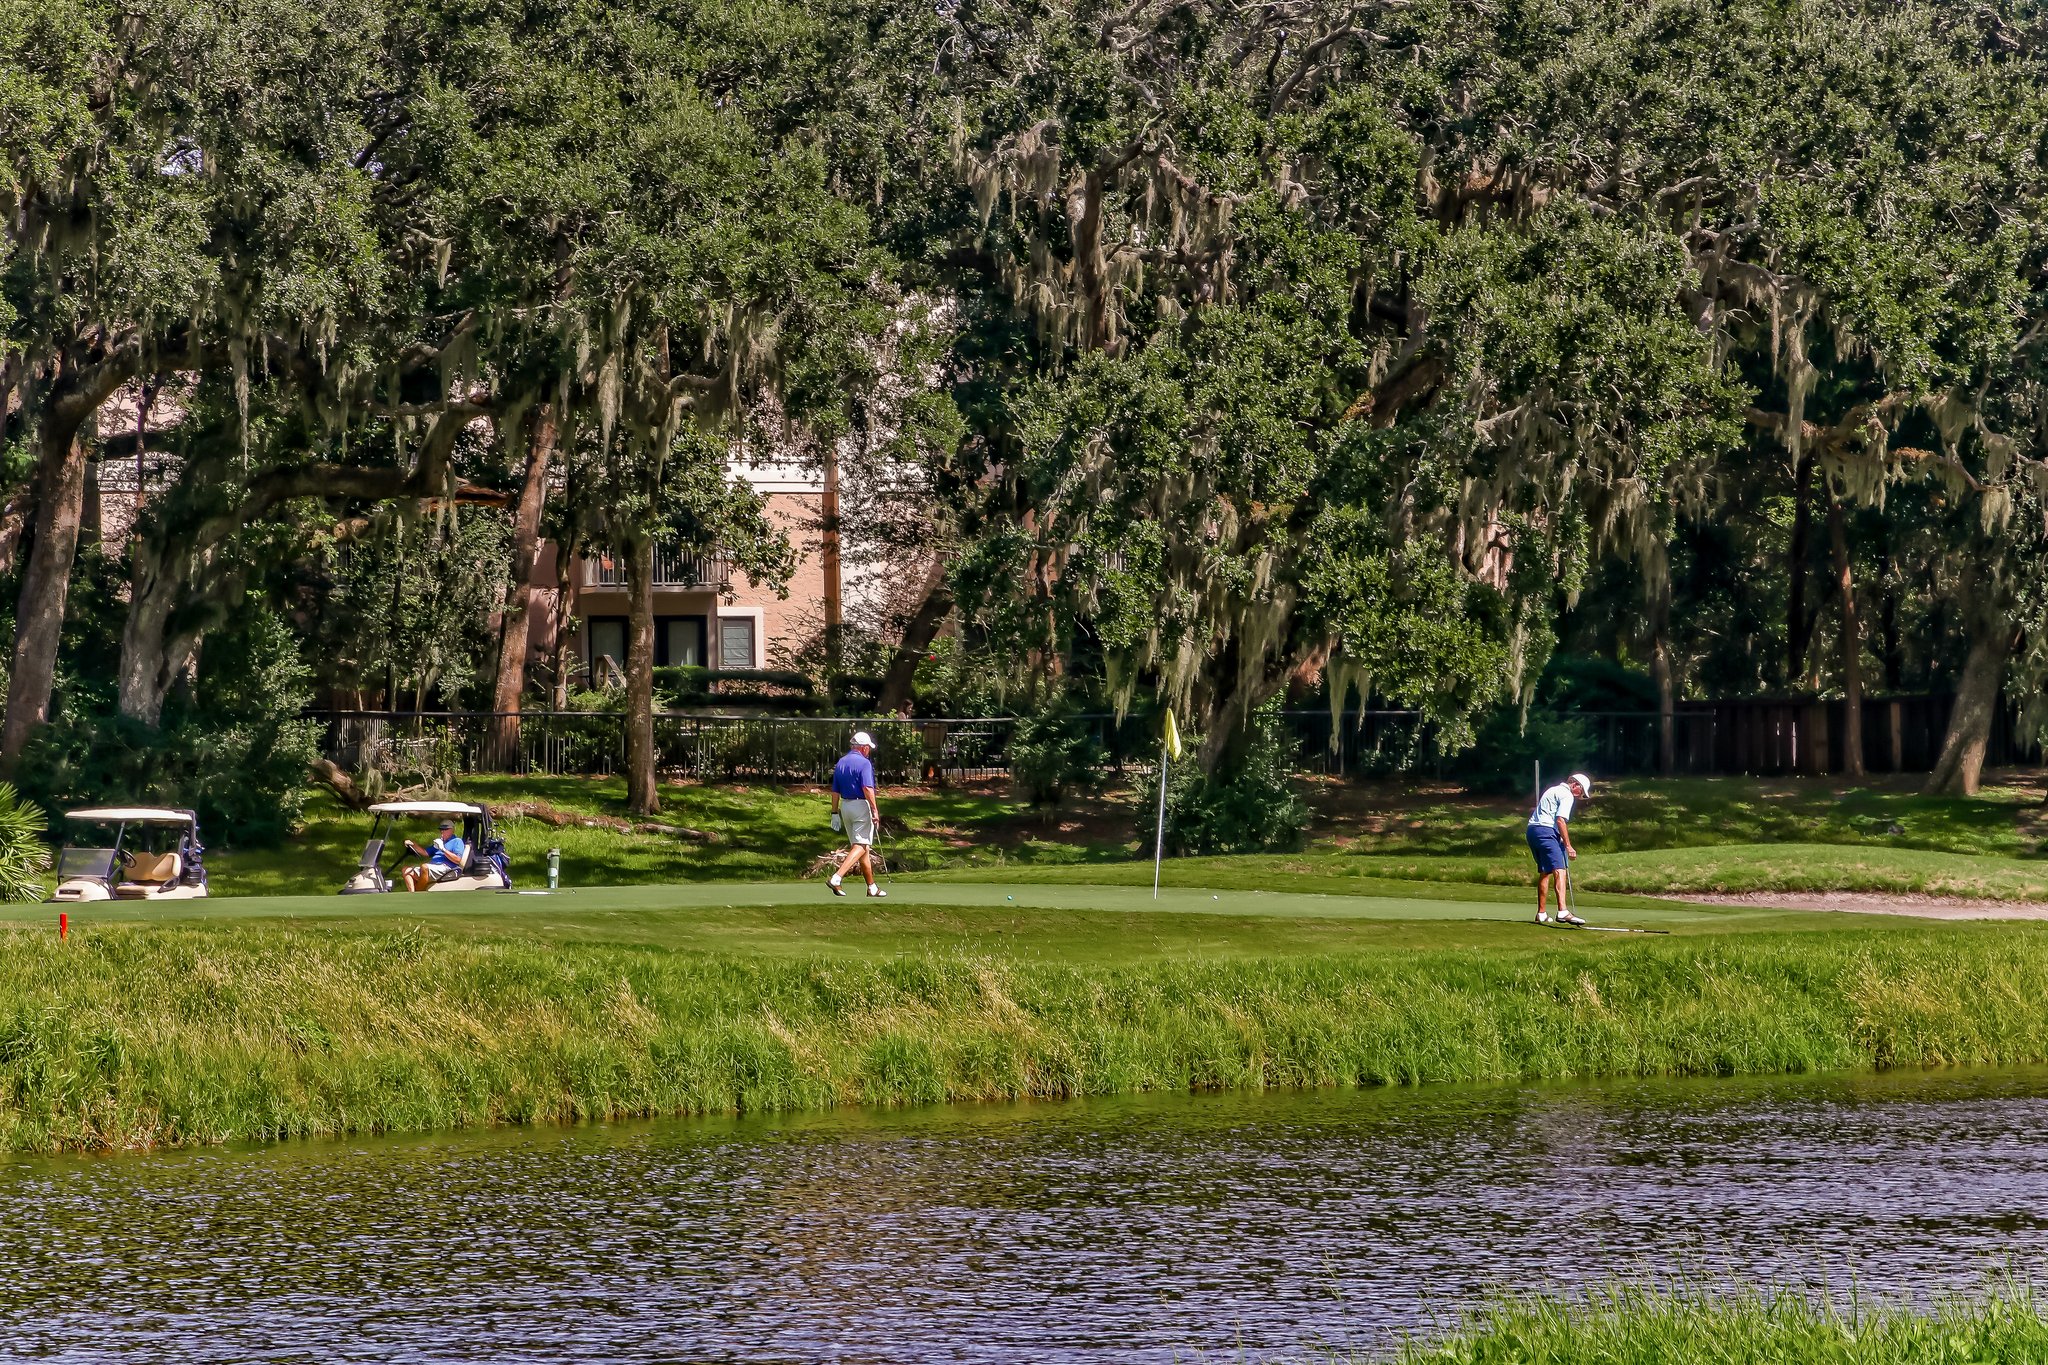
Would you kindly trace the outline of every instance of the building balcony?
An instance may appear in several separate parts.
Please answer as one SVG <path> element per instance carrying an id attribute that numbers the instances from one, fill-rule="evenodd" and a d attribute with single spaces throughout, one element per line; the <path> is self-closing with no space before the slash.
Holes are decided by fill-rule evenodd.
<path id="1" fill-rule="evenodd" d="M 657 589 L 696 589 L 729 592 L 733 569 L 731 558 L 718 554 L 693 554 L 657 545 L 654 555 L 653 587 Z M 580 586 L 586 589 L 623 589 L 629 586 L 626 561 L 622 556 L 606 553 L 586 557 L 582 559 Z"/>

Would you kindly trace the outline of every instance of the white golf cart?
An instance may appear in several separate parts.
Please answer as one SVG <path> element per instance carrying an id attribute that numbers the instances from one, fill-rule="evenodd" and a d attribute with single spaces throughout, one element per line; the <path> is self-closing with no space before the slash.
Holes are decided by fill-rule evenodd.
<path id="1" fill-rule="evenodd" d="M 379 894 L 407 888 L 397 873 L 407 854 L 404 838 L 399 834 L 400 823 L 410 817 L 459 820 L 465 849 L 463 867 L 453 874 L 431 882 L 423 889 L 436 892 L 510 889 L 509 867 L 501 840 L 495 836 L 488 810 L 478 805 L 446 801 L 394 801 L 369 806 L 373 821 L 371 836 L 362 853 L 358 868 L 340 894 Z"/>
<path id="2" fill-rule="evenodd" d="M 72 903 L 118 900 L 163 900 L 207 897 L 208 881 L 193 811 L 139 807 L 81 808 L 67 813 L 67 818 L 79 824 L 114 827 L 114 836 L 107 846 L 66 845 L 59 854 L 54 902 Z"/>

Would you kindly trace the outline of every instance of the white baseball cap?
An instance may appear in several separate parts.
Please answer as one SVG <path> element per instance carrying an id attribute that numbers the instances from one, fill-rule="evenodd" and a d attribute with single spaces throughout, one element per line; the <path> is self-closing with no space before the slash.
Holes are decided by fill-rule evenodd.
<path id="1" fill-rule="evenodd" d="M 1570 781 L 1578 785 L 1585 793 L 1590 794 L 1592 790 L 1592 780 L 1583 773 L 1574 773 L 1571 777 Z"/>
<path id="2" fill-rule="evenodd" d="M 851 744 L 856 747 L 875 747 L 875 741 L 866 731 L 857 731 L 852 737 Z"/>

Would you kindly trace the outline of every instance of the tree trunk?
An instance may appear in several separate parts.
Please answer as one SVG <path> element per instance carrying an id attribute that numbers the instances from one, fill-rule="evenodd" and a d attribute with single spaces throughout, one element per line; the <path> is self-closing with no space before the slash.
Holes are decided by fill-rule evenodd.
<path id="1" fill-rule="evenodd" d="M 843 576 L 841 552 L 840 482 L 836 443 L 828 441 L 825 447 L 821 503 L 820 556 L 822 574 L 825 668 L 828 678 L 836 681 L 842 667 L 843 649 Z"/>
<path id="2" fill-rule="evenodd" d="M 953 606 L 953 601 L 946 579 L 946 565 L 943 557 L 935 556 L 927 574 L 923 600 L 906 625 L 901 639 L 886 669 L 877 698 L 877 713 L 908 715 L 912 709 L 914 675 Z"/>
<path id="3" fill-rule="evenodd" d="M 1858 779 L 1866 775 L 1863 747 L 1863 691 L 1861 626 L 1853 578 L 1853 564 L 1846 537 L 1846 513 L 1840 500 L 1831 497 L 1826 515 L 1835 570 L 1840 616 L 1839 648 L 1844 694 L 1844 725 L 1839 748 L 1841 753 L 1840 772 Z"/>
<path id="4" fill-rule="evenodd" d="M 168 580 L 164 549 L 144 536 L 131 541 L 130 605 L 123 624 L 118 681 L 118 703 L 121 714 L 154 727 L 160 722 L 163 703 L 175 675 L 167 645 L 169 618 L 177 603 L 179 585 Z"/>
<path id="5" fill-rule="evenodd" d="M 1899 624 L 1899 583 L 1888 548 L 1884 553 L 1881 569 L 1883 584 L 1879 620 L 1884 685 L 1887 692 L 1896 695 L 1902 688 L 1904 657 Z"/>
<path id="6" fill-rule="evenodd" d="M 32 489 L 24 488 L 0 507 L 0 575 L 11 574 L 20 555 L 28 543 L 30 523 L 34 508 Z"/>
<path id="7" fill-rule="evenodd" d="M 578 637 L 574 631 L 578 563 L 580 555 L 580 544 L 573 535 L 565 535 L 557 550 L 557 590 L 554 607 L 555 617 L 555 647 L 554 674 L 551 701 L 554 710 L 567 709 L 570 682 L 576 668 L 575 655 Z"/>
<path id="8" fill-rule="evenodd" d="M 520 727 L 518 717 L 525 686 L 536 572 L 541 548 L 540 526 L 547 481 L 557 437 L 557 419 L 553 403 L 544 403 L 537 410 L 530 430 L 525 474 L 514 516 L 512 552 L 512 598 L 502 622 L 492 707 L 495 712 L 493 749 L 499 765 L 513 771 L 517 766 Z"/>
<path id="9" fill-rule="evenodd" d="M 1651 672 L 1658 699 L 1658 772 L 1667 777 L 1675 772 L 1675 715 L 1676 681 L 1667 632 L 1660 631 L 1651 643 Z"/>
<path id="10" fill-rule="evenodd" d="M 653 598 L 654 546 L 651 538 L 639 537 L 626 552 L 629 588 L 629 636 L 627 653 L 626 728 L 627 797 L 630 812 L 637 815 L 659 814 L 659 799 L 655 781 L 655 761 L 652 716 L 654 649 Z"/>
<path id="11" fill-rule="evenodd" d="M 1669 777 L 1675 770 L 1675 707 L 1677 686 L 1669 634 L 1669 624 L 1671 591 L 1667 563 L 1660 562 L 1660 572 L 1649 575 L 1651 581 L 1659 585 L 1648 597 L 1646 608 L 1650 650 L 1650 669 L 1658 707 L 1658 772 Z"/>
<path id="12" fill-rule="evenodd" d="M 79 543 L 90 547 L 101 543 L 104 523 L 99 461 L 89 459 L 86 463 L 83 492 L 81 498 Z"/>
<path id="13" fill-rule="evenodd" d="M 1811 456 L 1801 455 L 1795 465 L 1794 515 L 1788 552 L 1789 587 L 1787 611 L 1787 686 L 1795 691 L 1800 688 L 1809 649 L 1812 620 L 1807 607 L 1807 565 L 1810 537 L 1810 514 L 1813 462 Z"/>
<path id="14" fill-rule="evenodd" d="M 1974 632 L 1939 756 L 1923 790 L 1924 794 L 1970 796 L 1977 794 L 1996 710 L 2001 694 L 2007 659 L 2014 640 L 2008 628 L 1997 621 L 1985 621 Z"/>
<path id="15" fill-rule="evenodd" d="M 36 500 L 31 547 L 20 590 L 4 720 L 0 720 L 0 778 L 11 775 L 33 731 L 48 720 L 57 655 L 80 527 L 87 461 L 80 431 L 92 407 L 75 412 L 70 404 L 54 404 L 45 416 L 38 457 Z"/>

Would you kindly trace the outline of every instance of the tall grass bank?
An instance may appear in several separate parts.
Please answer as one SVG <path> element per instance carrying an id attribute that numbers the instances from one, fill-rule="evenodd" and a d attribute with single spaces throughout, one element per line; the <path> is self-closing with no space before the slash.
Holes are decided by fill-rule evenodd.
<path id="1" fill-rule="evenodd" d="M 1401 1353 L 1396 1365 L 1735 1365 L 2001 1365 L 2048 1360 L 2048 1323 L 2041 1305 L 2024 1286 L 2004 1286 L 1985 1298 L 1947 1298 L 1922 1311 L 1894 1303 L 1846 1310 L 1819 1306 L 1795 1292 L 1718 1297 L 1625 1289 L 1577 1303 L 1513 1302 L 1497 1305 L 1447 1340 Z"/>
<path id="2" fill-rule="evenodd" d="M 943 953 L 869 961 L 774 959 L 568 942 L 480 941 L 423 927 L 389 932 L 275 924 L 99 928 L 61 943 L 50 933 L 0 935 L 0 1147 L 17 1150 L 98 1149 L 635 1116 L 1166 1090 L 1399 1084 L 1573 1077 L 1735 1074 L 2048 1059 L 2048 932 L 2037 926 L 1940 927 L 1861 938 L 1849 931 L 1592 944 L 1547 937 L 1542 948 L 1407 951 L 1383 948 L 1269 959 L 1086 967 Z"/>

